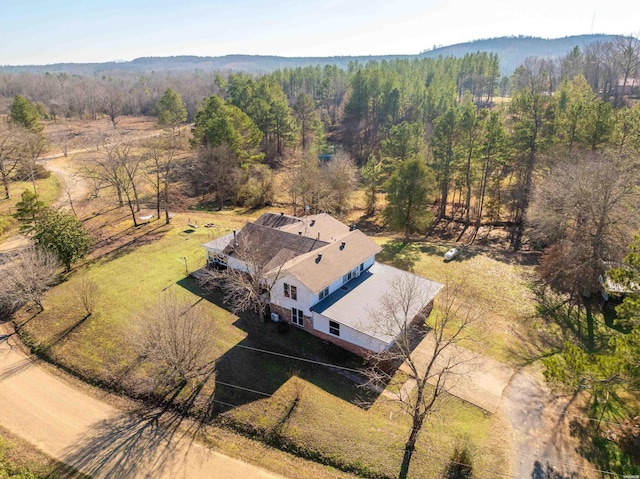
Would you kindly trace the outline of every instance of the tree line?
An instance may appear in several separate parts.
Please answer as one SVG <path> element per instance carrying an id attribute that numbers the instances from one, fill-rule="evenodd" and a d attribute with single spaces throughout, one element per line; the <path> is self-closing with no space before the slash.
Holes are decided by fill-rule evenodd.
<path id="1" fill-rule="evenodd" d="M 39 115 L 92 117 L 106 115 L 116 129 L 119 115 L 137 113 L 163 115 L 172 108 L 161 105 L 172 94 L 170 101 L 182 107 L 178 120 L 193 121 L 193 153 L 182 171 L 194 195 L 213 194 L 220 206 L 230 199 L 253 207 L 273 201 L 273 170 L 280 168 L 328 172 L 316 156 L 331 157 L 335 151 L 345 151 L 357 166 L 366 194 L 368 213 L 375 213 L 377 195 L 384 192 L 393 174 L 401 174 L 400 163 L 417 158 L 430 171 L 425 174 L 426 201 L 412 204 L 401 197 L 396 202 L 416 211 L 428 203 L 432 220 L 413 225 L 413 211 L 385 212 L 386 220 L 407 234 L 427 232 L 426 225 L 453 220 L 473 229 L 472 240 L 482 225 L 504 226 L 508 229 L 510 246 L 516 251 L 526 243 L 525 230 L 536 179 L 551 157 L 561 158 L 567 152 L 610 150 L 630 157 L 638 148 L 638 106 L 633 106 L 633 86 L 640 65 L 638 40 L 630 36 L 615 41 L 592 44 L 556 60 L 529 58 L 509 79 L 499 77 L 499 60 L 495 54 L 480 53 L 446 58 L 373 62 L 362 65 L 352 61 L 345 70 L 332 66 L 285 69 L 259 77 L 238 73 L 204 73 L 154 74 L 136 77 L 126 73 L 117 78 L 60 75 L 4 75 L 0 96 L 26 91 Z M 329 185 L 318 193 L 304 187 L 303 205 L 342 215 L 346 205 L 319 205 L 318 198 L 327 198 L 337 182 L 321 179 L 313 185 Z M 289 187 L 291 200 L 295 203 L 301 195 Z M 392 219 L 407 217 L 402 226 Z M 344 187 L 356 184 L 349 180 Z"/>

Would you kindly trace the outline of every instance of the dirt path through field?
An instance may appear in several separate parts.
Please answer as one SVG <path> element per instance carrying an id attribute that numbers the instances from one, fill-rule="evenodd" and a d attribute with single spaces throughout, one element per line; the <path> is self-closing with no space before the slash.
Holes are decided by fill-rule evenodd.
<path id="1" fill-rule="evenodd" d="M 95 147 L 84 148 L 72 150 L 67 152 L 67 157 L 62 153 L 52 154 L 43 156 L 38 159 L 39 162 L 44 163 L 46 168 L 59 178 L 61 185 L 61 194 L 57 201 L 53 204 L 53 207 L 63 207 L 71 210 L 71 202 L 76 203 L 87 197 L 90 190 L 90 186 L 88 180 L 83 176 L 77 172 L 71 170 L 68 161 L 69 157 L 79 154 L 96 151 Z M 21 234 L 16 234 L 0 242 L 0 265 L 10 261 L 13 256 L 20 250 L 28 246 L 30 242 L 28 238 Z M 138 141 L 159 136 L 164 132 L 154 132 L 154 133 L 136 136 L 127 139 L 131 141 Z"/>

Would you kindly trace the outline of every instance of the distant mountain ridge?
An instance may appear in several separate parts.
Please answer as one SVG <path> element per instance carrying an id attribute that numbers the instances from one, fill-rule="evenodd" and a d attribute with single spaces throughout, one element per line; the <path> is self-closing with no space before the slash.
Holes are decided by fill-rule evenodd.
<path id="1" fill-rule="evenodd" d="M 499 54 L 502 75 L 510 75 L 529 56 L 550 57 L 564 56 L 577 46 L 581 48 L 596 41 L 606 42 L 615 39 L 619 35 L 592 34 L 571 36 L 555 39 L 545 39 L 525 36 L 484 39 L 432 49 L 415 55 L 347 56 L 321 57 L 290 57 L 234 54 L 216 57 L 189 56 L 151 57 L 143 57 L 128 61 L 117 61 L 97 63 L 61 63 L 46 65 L 0 66 L 0 72 L 13 73 L 22 71 L 39 73 L 100 74 L 118 71 L 137 73 L 172 71 L 243 71 L 251 73 L 267 73 L 280 69 L 322 65 L 335 65 L 341 68 L 347 68 L 350 62 L 366 63 L 370 61 L 377 61 L 399 59 L 433 58 L 450 56 L 461 57 L 467 54 L 485 51 Z"/>

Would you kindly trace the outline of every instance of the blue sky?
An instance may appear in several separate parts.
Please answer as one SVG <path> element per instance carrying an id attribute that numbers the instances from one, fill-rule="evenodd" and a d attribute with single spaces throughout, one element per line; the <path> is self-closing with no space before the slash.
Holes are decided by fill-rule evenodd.
<path id="1" fill-rule="evenodd" d="M 585 33 L 640 34 L 640 1 L 618 3 L 616 8 L 597 0 L 351 0 L 241 0 L 237 1 L 197 0 L 0 0 L 0 64 L 10 65 L 67 62 L 96 62 L 136 58 L 143 56 L 253 54 L 293 56 L 371 55 L 384 54 L 414 54 L 432 47 L 506 35 L 528 35 L 552 38 Z"/>

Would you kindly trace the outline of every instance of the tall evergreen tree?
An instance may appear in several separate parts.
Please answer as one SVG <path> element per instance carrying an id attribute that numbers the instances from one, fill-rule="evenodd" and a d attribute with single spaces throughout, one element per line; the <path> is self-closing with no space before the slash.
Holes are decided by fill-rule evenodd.
<path id="1" fill-rule="evenodd" d="M 407 242 L 412 233 L 425 232 L 433 216 L 429 208 L 435 188 L 435 178 L 432 170 L 428 168 L 422 159 L 415 157 L 401 162 L 386 183 L 387 199 L 387 205 L 384 210 L 384 218 L 391 228 L 397 231 L 403 231 Z"/>
<path id="2" fill-rule="evenodd" d="M 83 223 L 72 214 L 62 210 L 52 210 L 50 209 L 45 211 L 41 218 L 36 224 L 35 229 L 34 239 L 38 245 L 56 254 L 65 267 L 68 272 L 72 264 L 81 259 L 88 253 L 91 243 L 91 238 Z"/>
<path id="3" fill-rule="evenodd" d="M 158 101 L 156 106 L 156 110 L 158 118 L 158 124 L 161 126 L 171 127 L 174 132 L 178 125 L 186 121 L 187 117 L 187 111 L 183 101 L 179 94 L 174 90 L 169 87 Z"/>
<path id="4" fill-rule="evenodd" d="M 40 122 L 40 115 L 36 106 L 24 97 L 21 95 L 16 95 L 10 108 L 10 120 L 14 123 L 23 127 L 33 132 L 42 132 L 43 126 Z"/>

